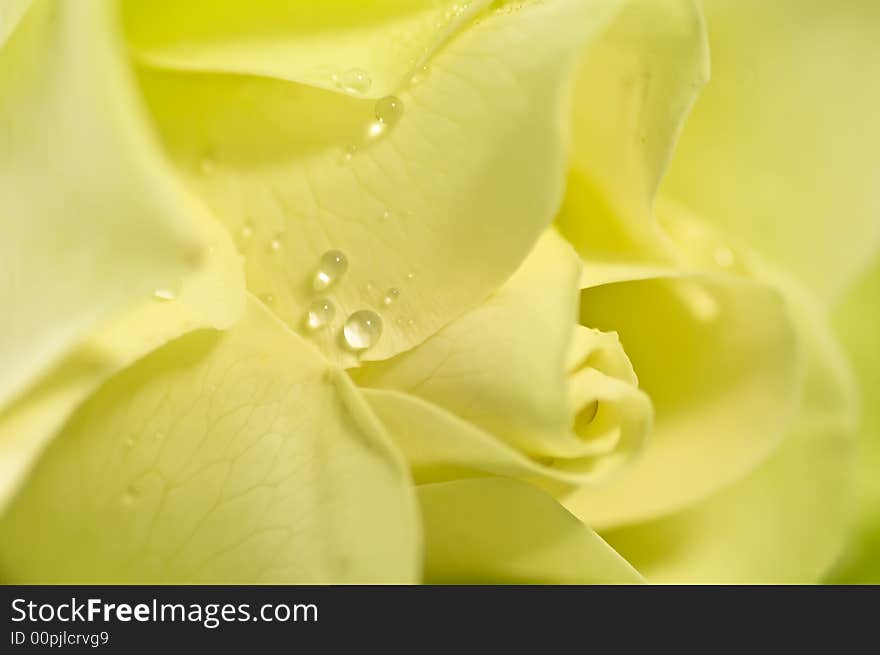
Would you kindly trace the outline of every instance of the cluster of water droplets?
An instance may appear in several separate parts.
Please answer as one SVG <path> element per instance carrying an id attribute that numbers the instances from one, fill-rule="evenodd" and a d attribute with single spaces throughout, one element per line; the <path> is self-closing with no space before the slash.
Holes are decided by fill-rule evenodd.
<path id="1" fill-rule="evenodd" d="M 351 350 L 357 352 L 371 348 L 377 343 L 382 333 L 383 323 L 382 319 L 375 311 L 362 309 L 352 313 L 344 322 L 342 334 L 346 346 Z M 312 282 L 312 287 L 315 292 L 324 293 L 337 284 L 344 276 L 348 269 L 348 260 L 344 253 L 338 250 L 329 250 L 320 257 Z M 307 328 L 311 331 L 317 331 L 330 325 L 336 315 L 336 306 L 333 301 L 322 295 L 313 300 L 307 309 L 304 321 Z"/>

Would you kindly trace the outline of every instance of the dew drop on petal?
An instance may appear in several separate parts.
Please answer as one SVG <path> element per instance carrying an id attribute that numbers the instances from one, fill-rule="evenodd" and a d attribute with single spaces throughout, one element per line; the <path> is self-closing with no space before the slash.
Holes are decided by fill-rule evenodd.
<path id="1" fill-rule="evenodd" d="M 157 300 L 165 302 L 175 300 L 176 298 L 176 294 L 173 290 L 165 288 L 158 288 L 153 293 L 153 297 Z"/>
<path id="2" fill-rule="evenodd" d="M 241 227 L 239 231 L 239 236 L 244 240 L 248 240 L 253 236 L 254 230 L 252 223 L 246 221 Z"/>
<path id="3" fill-rule="evenodd" d="M 358 68 L 353 68 L 336 77 L 336 81 L 339 87 L 347 93 L 356 94 L 363 94 L 367 92 L 371 86 L 372 80 L 366 71 Z"/>
<path id="4" fill-rule="evenodd" d="M 275 301 L 275 296 L 269 293 L 264 293 L 259 296 L 259 298 L 265 305 L 270 306 L 274 305 Z"/>
<path id="5" fill-rule="evenodd" d="M 317 330 L 325 326 L 331 322 L 335 316 L 335 305 L 329 299 L 323 298 L 319 298 L 312 302 L 308 308 L 306 316 L 306 325 L 311 330 Z"/>
<path id="6" fill-rule="evenodd" d="M 348 261 L 344 253 L 338 250 L 331 250 L 324 253 L 320 258 L 318 267 L 313 282 L 314 289 L 320 291 L 327 289 L 338 281 L 344 274 L 348 267 Z"/>
<path id="7" fill-rule="evenodd" d="M 378 340 L 382 332 L 382 318 L 374 312 L 369 310 L 359 310 L 348 317 L 343 328 L 343 334 L 345 341 L 349 348 L 355 351 L 365 350 L 373 346 Z"/>
<path id="8" fill-rule="evenodd" d="M 381 123 L 390 127 L 397 123 L 403 115 L 404 108 L 401 100 L 394 96 L 387 96 L 377 100 L 375 108 L 375 115 L 377 120 Z"/>
<path id="9" fill-rule="evenodd" d="M 397 300 L 401 293 L 399 289 L 395 288 L 389 288 L 384 296 L 382 301 L 385 306 L 390 306 Z"/>
<path id="10" fill-rule="evenodd" d="M 283 239 L 281 234 L 278 234 L 270 240 L 267 247 L 267 251 L 271 254 L 279 252 L 283 246 Z"/>

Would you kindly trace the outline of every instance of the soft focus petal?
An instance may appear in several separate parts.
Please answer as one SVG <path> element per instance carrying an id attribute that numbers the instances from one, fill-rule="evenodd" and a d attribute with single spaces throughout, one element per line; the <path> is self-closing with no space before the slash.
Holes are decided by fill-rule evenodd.
<path id="1" fill-rule="evenodd" d="M 662 261 L 668 248 L 652 216 L 653 196 L 666 168 L 686 114 L 708 76 L 708 49 L 702 15 L 693 0 L 628 0 L 607 31 L 589 47 L 579 69 L 572 117 L 574 146 L 569 188 L 557 223 L 581 254 L 592 261 L 614 261 L 635 256 L 648 260 Z"/>
<path id="2" fill-rule="evenodd" d="M 641 581 L 639 574 L 598 536 L 561 507 L 553 498 L 530 486 L 516 481 L 496 478 L 465 480 L 418 486 L 418 496 L 421 504 L 426 542 L 425 580 L 430 583 L 563 584 L 635 583 Z"/>
<path id="3" fill-rule="evenodd" d="M 799 343 L 787 305 L 780 294 L 766 285 L 725 274 L 671 274 L 667 276 L 608 284 L 584 290 L 580 309 L 583 324 L 605 330 L 616 329 L 655 411 L 654 429 L 641 457 L 619 478 L 597 488 L 586 487 L 563 499 L 568 509 L 593 526 L 621 525 L 669 513 L 705 497 L 748 473 L 778 446 L 797 408 L 802 371 Z"/>
<path id="4" fill-rule="evenodd" d="M 420 566 L 417 510 L 406 470 L 362 398 L 344 373 L 329 367 L 315 351 L 254 301 L 244 319 L 228 332 L 201 331 L 189 334 L 159 350 L 116 377 L 83 406 L 48 449 L 0 522 L 0 574 L 9 582 L 103 582 L 182 583 L 415 581 Z"/>
<path id="5" fill-rule="evenodd" d="M 869 273 L 852 288 L 834 314 L 834 323 L 855 370 L 861 394 L 862 426 L 857 463 L 858 520 L 849 551 L 830 582 L 840 583 L 863 583 L 880 584 L 880 385 L 880 338 L 877 333 L 880 322 L 880 260 L 876 260 Z"/>
<path id="6" fill-rule="evenodd" d="M 880 243 L 880 156 L 880 121 L 876 120 L 880 97 L 880 45 L 880 4 L 873 0 L 832 1 L 826 0 L 704 0 L 712 48 L 712 82 L 700 98 L 682 136 L 664 191 L 797 273 L 815 291 L 828 299 L 844 289 L 845 282 L 864 268 Z"/>
<path id="7" fill-rule="evenodd" d="M 337 307 L 334 323 L 311 336 L 329 357 L 352 366 L 357 360 L 340 345 L 340 325 L 350 313 L 371 307 L 383 313 L 384 328 L 378 343 L 364 354 L 365 359 L 383 359 L 409 349 L 482 300 L 516 269 L 557 209 L 564 180 L 567 121 L 564 116 L 574 58 L 603 22 L 614 3 L 554 0 L 507 7 L 488 13 L 434 55 L 427 78 L 398 92 L 403 109 L 384 123 L 377 122 L 377 103 L 298 84 L 259 77 L 145 70 L 141 82 L 172 155 L 230 232 L 241 237 L 249 286 L 292 328 L 302 330 L 307 307 L 317 298 L 311 284 L 324 251 L 340 249 L 348 258 L 348 272 L 327 293 Z M 399 300 L 387 308 L 382 301 L 389 288 L 400 290 Z"/>
<path id="8" fill-rule="evenodd" d="M 175 288 L 181 275 L 197 261 L 200 253 L 187 213 L 189 205 L 160 158 L 146 127 L 117 37 L 111 2 L 87 0 L 72 2 L 33 2 L 0 52 L 0 256 L 0 305 L 4 315 L 0 325 L 0 405 L 25 389 L 98 324 L 145 299 L 158 287 Z"/>
<path id="9" fill-rule="evenodd" d="M 205 327 L 228 328 L 243 313 L 245 298 L 244 280 L 240 258 L 224 230 L 206 219 L 202 225 L 203 239 L 208 244 L 206 260 L 197 272 L 186 276 L 174 298 L 146 300 L 93 333 L 23 395 L 0 412 L 0 510 L 5 505 L 40 451 L 63 425 L 77 407 L 107 379 L 150 351 L 187 332 Z"/>
<path id="10" fill-rule="evenodd" d="M 480 306 L 451 323 L 418 347 L 386 361 L 367 364 L 353 374 L 357 382 L 364 386 L 405 392 L 435 404 L 544 465 L 590 477 L 625 461 L 638 449 L 650 427 L 651 409 L 646 396 L 638 390 L 637 380 L 615 337 L 586 329 L 576 331 L 580 262 L 570 246 L 553 230 L 546 232 L 524 263 L 503 287 Z M 465 451 L 442 453 L 445 443 L 433 441 L 419 432 L 424 426 L 416 422 L 395 432 L 404 440 L 417 440 L 421 461 L 454 462 L 467 467 Z M 458 429 L 446 428 L 455 431 L 458 442 L 475 448 L 474 437 L 465 437 Z M 484 454 L 473 460 L 473 468 L 484 468 Z M 442 432 L 431 418 L 431 432 Z M 428 458 L 424 447 L 436 442 Z"/>
<path id="11" fill-rule="evenodd" d="M 152 65 L 187 70 L 254 74 L 279 78 L 334 90 L 344 90 L 350 85 L 353 94 L 377 98 L 395 91 L 451 36 L 489 4 L 491 0 L 370 0 L 322 0 L 318 2 L 291 2 L 287 0 L 261 0 L 258 10 L 238 0 L 123 0 L 123 7 L 128 39 L 138 57 Z"/>
<path id="12" fill-rule="evenodd" d="M 0 48 L 2 48 L 6 41 L 14 31 L 25 13 L 34 0 L 5 0 L 4 4 L 0 13 Z"/>
<path id="13" fill-rule="evenodd" d="M 799 326 L 805 331 L 810 355 L 800 414 L 790 434 L 770 459 L 749 476 L 701 503 L 669 517 L 604 533 L 609 542 L 652 582 L 731 583 L 801 583 L 818 581 L 840 552 L 845 537 L 851 499 L 854 437 L 856 424 L 853 383 L 848 365 L 820 318 L 799 307 Z"/>

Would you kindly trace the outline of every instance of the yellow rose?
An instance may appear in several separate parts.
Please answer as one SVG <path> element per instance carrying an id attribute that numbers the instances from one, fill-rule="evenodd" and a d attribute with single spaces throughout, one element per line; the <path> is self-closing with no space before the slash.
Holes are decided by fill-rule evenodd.
<path id="1" fill-rule="evenodd" d="M 9 316 L 0 326 L 0 572 L 13 582 L 462 582 L 813 581 L 828 573 L 845 541 L 857 420 L 855 381 L 828 325 L 828 308 L 876 253 L 876 127 L 868 119 L 871 102 L 817 101 L 815 90 L 844 97 L 878 70 L 876 10 L 865 1 L 862 20 L 849 20 L 829 2 L 809 2 L 794 25 L 792 4 L 706 2 L 708 32 L 699 6 L 690 0 L 332 1 L 319 3 L 147 0 L 6 1 L 0 24 L 0 298 Z M 708 75 L 711 43 L 715 78 L 697 105 L 660 195 L 656 195 L 688 111 Z M 837 575 L 858 580 L 869 551 L 855 549 Z M 839 318 L 849 346 L 856 352 L 861 316 Z M 869 534 L 879 501 L 865 492 L 863 534 Z M 876 363 L 860 369 L 863 390 L 876 390 Z M 808 57 L 816 87 L 793 84 Z"/>

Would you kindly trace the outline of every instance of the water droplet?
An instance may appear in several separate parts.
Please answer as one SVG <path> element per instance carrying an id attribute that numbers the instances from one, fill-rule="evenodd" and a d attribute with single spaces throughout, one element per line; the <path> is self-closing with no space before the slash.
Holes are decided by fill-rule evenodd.
<path id="1" fill-rule="evenodd" d="M 375 107 L 375 115 L 377 120 L 381 123 L 390 127 L 397 123 L 403 115 L 404 108 L 401 100 L 394 96 L 387 96 L 378 100 Z"/>
<path id="2" fill-rule="evenodd" d="M 378 341 L 382 331 L 382 319 L 375 312 L 368 310 L 359 310 L 351 315 L 345 322 L 343 333 L 347 345 L 353 350 L 358 351 L 370 348 Z"/>
<path id="3" fill-rule="evenodd" d="M 342 158 L 344 162 L 351 162 L 358 150 L 358 146 L 355 144 L 348 144 L 344 149 Z"/>
<path id="4" fill-rule="evenodd" d="M 347 93 L 358 94 L 363 94 L 367 92 L 371 85 L 372 81 L 367 72 L 358 68 L 354 68 L 343 73 L 336 78 L 336 82 L 341 89 Z"/>
<path id="5" fill-rule="evenodd" d="M 411 78 L 411 82 L 413 85 L 417 85 L 423 82 L 428 76 L 430 70 L 428 65 L 426 64 L 415 71 Z"/>
<path id="6" fill-rule="evenodd" d="M 408 319 L 406 323 L 408 325 L 406 326 L 412 327 L 416 324 L 415 323 L 414 319 Z"/>
<path id="7" fill-rule="evenodd" d="M 392 213 L 389 209 L 385 209 L 382 214 L 382 218 L 383 220 L 387 220 L 391 218 L 392 214 Z"/>
<path id="8" fill-rule="evenodd" d="M 389 288 L 383 298 L 383 303 L 385 306 L 389 306 L 393 304 L 397 299 L 400 295 L 400 290 L 396 288 Z"/>
<path id="9" fill-rule="evenodd" d="M 317 330 L 329 324 L 334 319 L 336 308 L 331 300 L 324 298 L 319 298 L 312 302 L 307 310 L 306 319 L 306 325 L 311 330 Z"/>
<path id="10" fill-rule="evenodd" d="M 267 249 L 270 254 L 279 252 L 283 246 L 283 236 L 277 233 L 269 243 Z"/>
<path id="11" fill-rule="evenodd" d="M 713 257 L 717 265 L 726 268 L 728 268 L 732 266 L 735 260 L 735 256 L 732 250 L 726 247 L 717 247 L 713 253 Z"/>
<path id="12" fill-rule="evenodd" d="M 313 281 L 313 285 L 316 290 L 322 291 L 328 288 L 337 282 L 344 274 L 348 267 L 348 261 L 344 253 L 338 250 L 331 250 L 326 252 L 321 256 L 318 268 Z"/>
<path id="13" fill-rule="evenodd" d="M 415 272 L 408 272 L 406 276 L 407 280 L 414 280 L 416 276 Z"/>
<path id="14" fill-rule="evenodd" d="M 165 288 L 156 289 L 153 293 L 153 297 L 157 300 L 165 302 L 166 301 L 171 301 L 176 299 L 176 294 L 173 290 Z"/>
<path id="15" fill-rule="evenodd" d="M 259 296 L 259 298 L 265 305 L 270 306 L 274 305 L 275 301 L 275 296 L 269 293 L 266 293 Z"/>
<path id="16" fill-rule="evenodd" d="M 248 240 L 253 236 L 254 232 L 253 224 L 249 222 L 245 222 L 241 227 L 239 231 L 239 236 L 244 240 Z"/>

